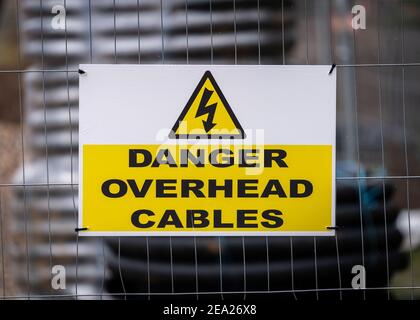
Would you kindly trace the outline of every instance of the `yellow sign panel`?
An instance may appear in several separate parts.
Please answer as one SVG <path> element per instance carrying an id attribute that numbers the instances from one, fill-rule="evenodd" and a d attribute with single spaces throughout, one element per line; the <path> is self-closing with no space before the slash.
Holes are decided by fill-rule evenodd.
<path id="1" fill-rule="evenodd" d="M 84 145 L 83 225 L 95 232 L 118 231 L 136 231 L 160 233 L 169 232 L 194 233 L 225 233 L 262 232 L 266 233 L 287 232 L 325 232 L 331 224 L 332 168 L 332 146 L 313 145 L 295 146 L 265 145 L 261 146 L 173 145 Z"/>

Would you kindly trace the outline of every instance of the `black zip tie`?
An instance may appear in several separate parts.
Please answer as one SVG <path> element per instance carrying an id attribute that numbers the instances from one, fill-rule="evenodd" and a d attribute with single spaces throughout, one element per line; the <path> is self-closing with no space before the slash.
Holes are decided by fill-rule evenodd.
<path id="1" fill-rule="evenodd" d="M 85 72 L 87 71 L 81 70 L 83 69 L 78 69 L 78 73 L 82 75 L 87 73 Z"/>
<path id="2" fill-rule="evenodd" d="M 331 75 L 334 70 L 336 66 L 337 65 L 333 63 L 330 70 L 328 74 L 330 75 L 330 73 Z"/>
<path id="3" fill-rule="evenodd" d="M 75 228 L 75 232 L 84 231 L 88 230 L 88 228 L 86 227 L 82 227 L 84 228 Z"/>
<path id="4" fill-rule="evenodd" d="M 338 230 L 341 228 L 338 226 L 327 226 L 326 229 L 331 230 Z"/>

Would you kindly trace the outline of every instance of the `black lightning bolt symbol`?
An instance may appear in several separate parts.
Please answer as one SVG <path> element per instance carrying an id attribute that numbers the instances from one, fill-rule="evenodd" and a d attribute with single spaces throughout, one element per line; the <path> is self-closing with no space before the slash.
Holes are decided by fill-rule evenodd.
<path id="1" fill-rule="evenodd" d="M 215 114 L 217 103 L 211 104 L 212 105 L 207 105 L 208 102 L 214 91 L 204 88 L 204 91 L 196 113 L 195 118 L 202 116 L 207 114 L 208 116 L 206 120 L 202 120 L 205 131 L 208 132 L 217 124 L 213 122 Z"/>

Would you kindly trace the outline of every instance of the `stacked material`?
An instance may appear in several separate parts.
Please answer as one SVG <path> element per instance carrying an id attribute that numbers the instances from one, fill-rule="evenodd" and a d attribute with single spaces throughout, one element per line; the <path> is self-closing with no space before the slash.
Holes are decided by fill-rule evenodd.
<path id="1" fill-rule="evenodd" d="M 24 164 L 16 173 L 14 183 L 24 186 L 15 188 L 14 198 L 15 221 L 14 232 L 23 244 L 14 250 L 16 276 L 21 288 L 21 294 L 41 295 L 48 294 L 68 295 L 97 293 L 101 290 L 102 270 L 99 259 L 102 249 L 97 239 L 80 239 L 75 232 L 77 213 L 77 162 L 78 130 L 78 74 L 67 70 L 76 70 L 79 63 L 88 61 L 89 39 L 86 32 L 89 28 L 88 9 L 87 2 L 82 0 L 66 1 L 66 29 L 54 28 L 52 11 L 55 6 L 65 4 L 53 0 L 35 1 L 19 1 L 19 19 L 22 56 L 29 67 L 22 77 L 23 98 L 25 118 L 24 123 L 25 142 L 24 149 Z M 54 265 L 61 265 L 65 267 L 66 277 L 65 289 L 54 289 L 51 283 Z"/>

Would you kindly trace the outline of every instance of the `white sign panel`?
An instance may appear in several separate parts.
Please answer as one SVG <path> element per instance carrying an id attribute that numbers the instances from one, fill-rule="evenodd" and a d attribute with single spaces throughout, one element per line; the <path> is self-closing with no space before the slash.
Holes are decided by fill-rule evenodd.
<path id="1" fill-rule="evenodd" d="M 336 76 L 334 72 L 329 74 L 330 66 L 219 66 L 151 65 L 81 65 L 79 127 L 80 172 L 79 183 L 79 227 L 81 235 L 181 235 L 333 235 L 335 223 L 335 174 Z"/>

